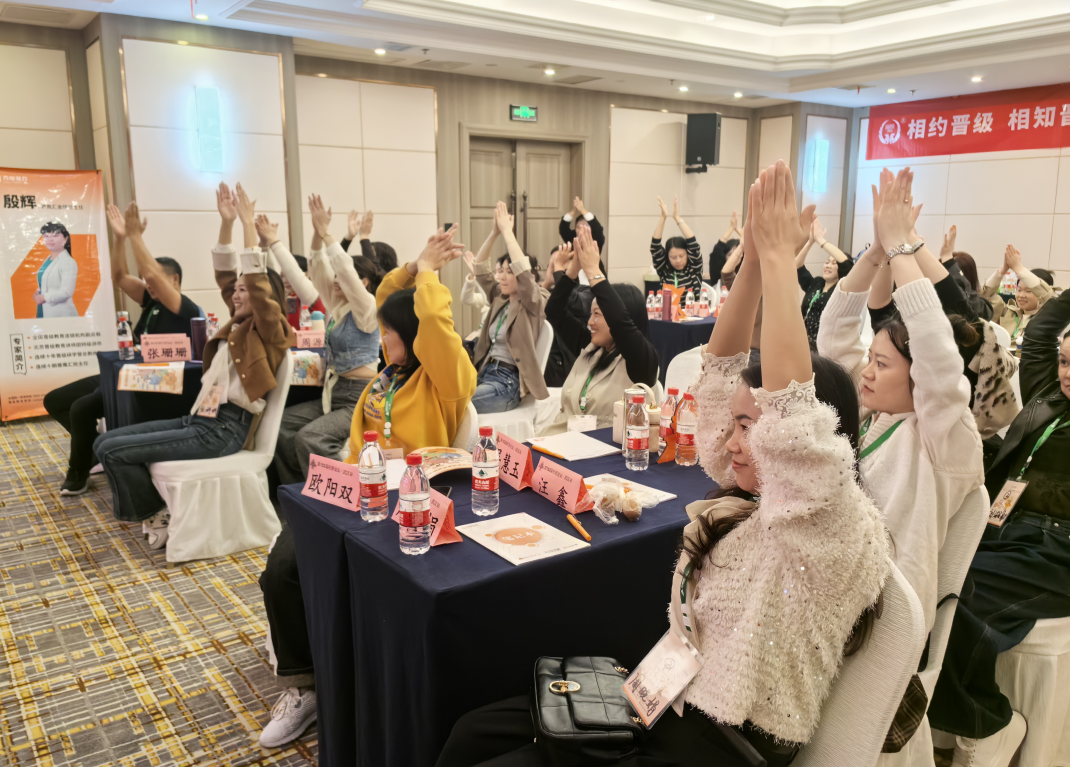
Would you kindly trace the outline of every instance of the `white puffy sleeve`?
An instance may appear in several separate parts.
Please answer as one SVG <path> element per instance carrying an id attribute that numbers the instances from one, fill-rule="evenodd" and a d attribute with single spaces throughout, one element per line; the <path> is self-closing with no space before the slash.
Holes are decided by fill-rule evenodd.
<path id="1" fill-rule="evenodd" d="M 836 361 L 848 370 L 858 382 L 865 363 L 866 350 L 861 340 L 861 332 L 863 324 L 863 314 L 866 310 L 869 295 L 869 291 L 862 293 L 846 293 L 838 284 L 834 288 L 826 306 L 821 315 L 817 343 L 817 351 L 823 356 Z"/>
<path id="2" fill-rule="evenodd" d="M 741 373 L 749 366 L 749 354 L 741 353 L 732 357 L 719 357 L 704 352 L 702 373 L 692 388 L 698 407 L 698 426 L 696 438 L 700 464 L 710 478 L 722 485 L 733 486 L 737 483 L 725 445 L 735 429 L 730 407 L 730 402 L 740 382 Z"/>

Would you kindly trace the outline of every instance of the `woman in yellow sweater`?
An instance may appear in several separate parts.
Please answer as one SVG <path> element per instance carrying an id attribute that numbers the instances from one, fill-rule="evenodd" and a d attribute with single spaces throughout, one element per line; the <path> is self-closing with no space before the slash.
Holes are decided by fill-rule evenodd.
<path id="1" fill-rule="evenodd" d="M 454 328 L 450 290 L 439 282 L 437 271 L 463 253 L 463 246 L 451 242 L 455 227 L 447 232 L 440 231 L 431 237 L 418 259 L 390 272 L 382 281 L 376 295 L 384 355 L 387 366 L 363 393 L 355 411 L 352 427 L 349 462 L 357 463 L 365 431 L 377 431 L 388 458 L 400 458 L 417 447 L 450 446 L 476 387 L 476 372 Z"/>

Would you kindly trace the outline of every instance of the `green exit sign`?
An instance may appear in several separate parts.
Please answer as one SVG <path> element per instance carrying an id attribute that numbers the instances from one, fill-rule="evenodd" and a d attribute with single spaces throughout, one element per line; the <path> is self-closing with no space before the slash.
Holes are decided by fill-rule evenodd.
<path id="1" fill-rule="evenodd" d="M 514 121 L 537 122 L 538 116 L 538 108 L 530 106 L 523 106 L 511 105 L 510 119 Z"/>

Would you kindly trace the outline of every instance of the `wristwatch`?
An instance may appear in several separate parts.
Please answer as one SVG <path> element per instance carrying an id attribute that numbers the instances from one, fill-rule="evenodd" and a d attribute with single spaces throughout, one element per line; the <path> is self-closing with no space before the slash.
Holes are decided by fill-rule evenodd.
<path id="1" fill-rule="evenodd" d="M 890 260 L 896 256 L 903 254 L 913 254 L 924 245 L 924 240 L 919 240 L 912 245 L 903 244 L 888 250 L 885 252 Z"/>

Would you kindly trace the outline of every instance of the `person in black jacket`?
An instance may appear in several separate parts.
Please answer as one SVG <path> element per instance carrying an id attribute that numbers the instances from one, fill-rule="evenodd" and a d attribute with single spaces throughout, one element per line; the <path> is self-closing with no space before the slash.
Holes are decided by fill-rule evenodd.
<path id="1" fill-rule="evenodd" d="M 811 224 L 810 236 L 806 244 L 796 255 L 796 266 L 799 284 L 805 294 L 801 306 L 808 338 L 812 350 L 816 351 L 817 336 L 820 325 L 820 317 L 831 295 L 831 291 L 840 280 L 849 273 L 853 265 L 852 259 L 825 238 L 826 229 L 821 226 L 819 221 L 816 217 Z M 816 242 L 828 255 L 820 276 L 813 277 L 805 265 L 805 260 L 809 251 Z"/>
<path id="2" fill-rule="evenodd" d="M 350 245 L 353 239 L 359 236 L 361 254 L 377 265 L 382 273 L 386 274 L 398 267 L 397 254 L 393 247 L 384 242 L 373 242 L 369 240 L 373 224 L 373 212 L 369 211 L 363 214 L 353 209 L 348 215 L 347 226 L 347 237 L 342 239 L 340 245 L 342 249 L 348 253 Z"/>
<path id="3" fill-rule="evenodd" d="M 990 523 L 986 528 L 960 595 L 945 657 L 928 714 L 932 727 L 957 736 L 956 764 L 983 763 L 1003 753 L 1008 760 L 1024 737 L 1027 723 L 1015 713 L 994 679 L 997 656 L 1019 644 L 1039 619 L 1070 617 L 1070 362 L 1070 335 L 1057 337 L 1070 322 L 1070 290 L 1051 300 L 1037 313 L 1025 330 L 1020 369 L 1021 392 L 1025 407 L 1012 422 L 1002 446 L 985 476 L 989 497 L 998 504 L 1009 488 L 1008 481 L 1028 483 L 1001 526 Z"/>
<path id="4" fill-rule="evenodd" d="M 710 254 L 709 261 L 709 278 L 711 283 L 717 281 L 724 268 L 728 257 L 739 244 L 742 238 L 742 230 L 739 224 L 737 211 L 732 211 L 729 227 L 725 233 L 715 244 Z"/>
<path id="5" fill-rule="evenodd" d="M 576 196 L 573 201 L 573 206 L 570 213 L 564 215 L 559 224 L 559 235 L 564 243 L 572 244 L 576 236 L 576 230 L 570 226 L 574 220 L 579 225 L 578 215 L 589 225 L 592 238 L 597 245 L 600 253 L 605 249 L 605 238 L 604 229 L 593 213 L 587 212 L 582 199 Z"/>

